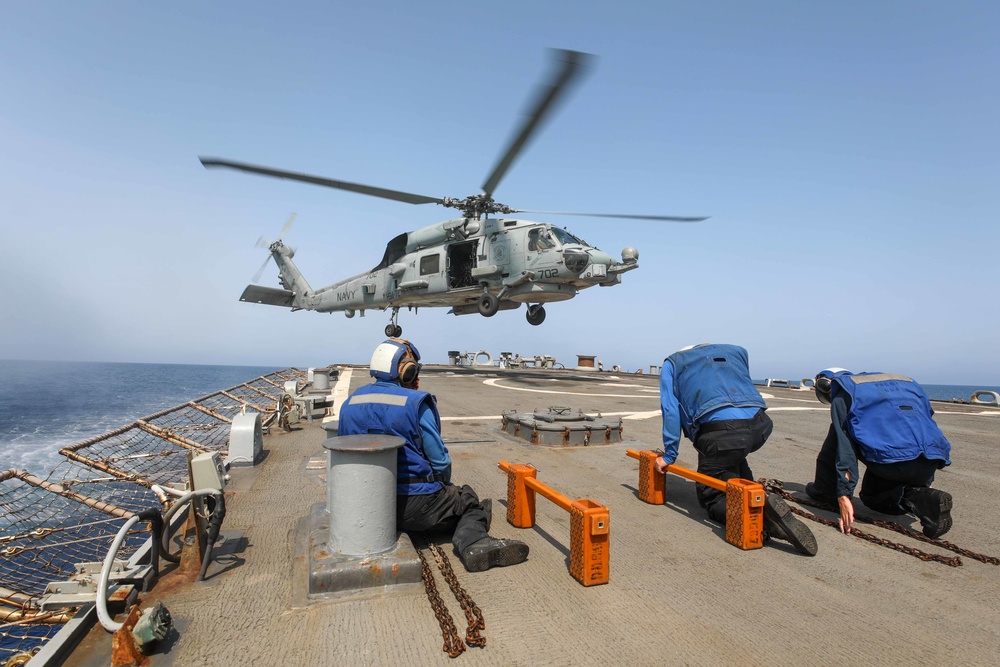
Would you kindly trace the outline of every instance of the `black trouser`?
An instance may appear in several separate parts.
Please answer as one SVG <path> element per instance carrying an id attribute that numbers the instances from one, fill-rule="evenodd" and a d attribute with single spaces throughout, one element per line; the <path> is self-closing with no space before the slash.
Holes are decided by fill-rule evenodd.
<path id="1" fill-rule="evenodd" d="M 861 480 L 861 488 L 858 495 L 867 508 L 885 514 L 908 514 L 910 510 L 903 503 L 903 491 L 909 486 L 915 487 L 930 486 L 941 462 L 928 459 L 921 455 L 910 461 L 898 461 L 894 463 L 870 463 L 858 456 L 858 460 L 865 464 L 865 473 Z M 837 435 L 832 426 L 816 458 L 816 475 L 814 485 L 817 493 L 830 498 L 832 503 L 837 494 Z"/>
<path id="2" fill-rule="evenodd" d="M 404 531 L 453 532 L 452 542 L 458 554 L 462 553 L 469 545 L 487 536 L 487 515 L 475 491 L 468 485 L 458 486 L 446 483 L 441 490 L 431 494 L 407 496 L 397 495 L 397 529 Z"/>
<path id="3" fill-rule="evenodd" d="M 698 472 L 724 481 L 734 478 L 753 480 L 752 472 L 746 461 L 748 454 L 761 448 L 772 432 L 773 422 L 761 409 L 754 418 L 747 420 L 728 420 L 702 423 L 693 445 L 698 453 Z M 698 483 L 696 490 L 699 504 L 707 510 L 710 518 L 724 524 L 726 520 L 726 493 Z"/>

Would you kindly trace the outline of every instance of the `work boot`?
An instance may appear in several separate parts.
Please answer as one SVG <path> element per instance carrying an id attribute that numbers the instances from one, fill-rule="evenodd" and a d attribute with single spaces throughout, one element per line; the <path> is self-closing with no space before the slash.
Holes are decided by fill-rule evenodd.
<path id="1" fill-rule="evenodd" d="M 765 531 L 772 538 L 789 542 L 800 552 L 809 556 L 815 556 L 818 550 L 818 545 L 810 529 L 801 521 L 795 517 L 787 503 L 779 496 L 772 494 L 767 494 L 765 498 L 764 517 Z"/>
<path id="2" fill-rule="evenodd" d="M 950 513 L 953 503 L 952 496 L 946 492 L 928 487 L 906 487 L 903 494 L 903 504 L 920 520 L 924 535 L 930 538 L 936 538 L 946 533 L 952 526 L 953 521 Z"/>
<path id="3" fill-rule="evenodd" d="M 478 572 L 485 571 L 494 567 L 503 567 L 518 564 L 526 560 L 529 549 L 525 543 L 515 540 L 499 539 L 488 536 L 470 545 L 460 554 L 460 559 L 468 572 Z"/>
<path id="4" fill-rule="evenodd" d="M 833 496 L 822 493 L 816 486 L 814 482 L 806 483 L 805 490 L 806 494 L 814 501 L 831 505 L 837 505 L 837 499 Z"/>

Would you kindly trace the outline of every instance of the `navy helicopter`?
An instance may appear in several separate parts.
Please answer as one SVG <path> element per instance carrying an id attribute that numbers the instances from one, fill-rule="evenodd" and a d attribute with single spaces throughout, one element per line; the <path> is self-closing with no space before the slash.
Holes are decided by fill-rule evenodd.
<path id="1" fill-rule="evenodd" d="M 449 197 L 438 198 L 215 158 L 200 157 L 203 166 L 228 168 L 273 177 L 295 180 L 411 204 L 435 204 L 458 210 L 462 216 L 399 235 L 388 242 L 382 260 L 369 271 L 314 291 L 293 262 L 294 250 L 281 241 L 291 224 L 291 217 L 278 239 L 267 246 L 279 269 L 281 289 L 249 285 L 242 294 L 241 301 L 323 312 L 344 312 L 349 319 L 370 309 L 392 310 L 385 334 L 391 337 L 403 334 L 398 321 L 399 308 L 448 307 L 457 315 L 477 313 L 486 317 L 527 304 L 526 320 L 534 326 L 545 320 L 544 304 L 571 299 L 581 290 L 596 285 L 607 286 L 620 285 L 622 274 L 638 268 L 638 251 L 632 247 L 623 248 L 620 262 L 566 230 L 550 224 L 507 217 L 519 213 L 527 213 L 699 223 L 704 217 L 581 213 L 518 210 L 494 201 L 493 194 L 510 166 L 575 80 L 586 70 L 592 57 L 577 51 L 555 50 L 556 71 L 546 84 L 541 86 L 526 118 L 483 185 L 483 193 L 460 199 Z"/>

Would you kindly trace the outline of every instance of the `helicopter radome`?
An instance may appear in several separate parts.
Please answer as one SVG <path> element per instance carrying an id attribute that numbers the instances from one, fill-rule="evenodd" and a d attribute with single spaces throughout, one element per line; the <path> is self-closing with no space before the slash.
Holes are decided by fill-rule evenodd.
<path id="1" fill-rule="evenodd" d="M 412 204 L 435 204 L 459 210 L 463 216 L 399 235 L 388 242 L 382 261 L 370 271 L 314 291 L 291 260 L 295 252 L 281 241 L 291 225 L 291 217 L 276 241 L 268 244 L 270 255 L 278 265 L 282 289 L 250 285 L 243 291 L 242 301 L 324 312 L 344 312 L 348 318 L 371 309 L 393 309 L 385 335 L 400 336 L 399 308 L 450 307 L 455 315 L 478 313 L 486 317 L 527 304 L 526 321 L 536 326 L 545 320 L 544 304 L 571 299 L 581 290 L 595 285 L 610 286 L 620 284 L 622 274 L 638 268 L 638 251 L 626 246 L 619 261 L 564 229 L 550 224 L 506 217 L 520 213 L 684 222 L 699 222 L 706 217 L 531 211 L 512 208 L 493 199 L 494 191 L 514 161 L 571 86 L 587 68 L 593 56 L 573 51 L 557 50 L 555 54 L 556 71 L 537 92 L 531 108 L 483 185 L 483 193 L 462 198 L 433 197 L 216 158 L 200 158 L 204 167 L 224 167 L 272 177 L 290 179 Z"/>

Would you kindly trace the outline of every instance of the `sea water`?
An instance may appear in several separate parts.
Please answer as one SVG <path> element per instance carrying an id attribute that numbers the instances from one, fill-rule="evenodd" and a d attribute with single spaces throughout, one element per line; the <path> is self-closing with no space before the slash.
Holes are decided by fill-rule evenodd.
<path id="1" fill-rule="evenodd" d="M 974 392 L 979 391 L 991 391 L 1000 394 L 1000 386 L 977 386 L 955 385 L 929 385 L 921 384 L 930 399 L 935 400 L 950 401 L 954 399 L 961 401 L 969 402 Z"/>
<path id="2" fill-rule="evenodd" d="M 267 367 L 163 364 L 16 361 L 0 360 L 0 470 L 12 468 L 25 470 L 43 478 L 63 459 L 58 453 L 59 449 L 132 423 L 138 419 L 223 389 L 238 385 L 279 369 Z"/>

